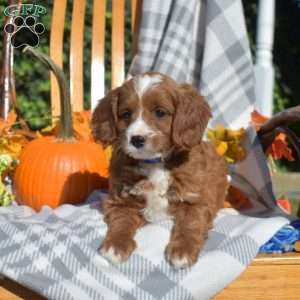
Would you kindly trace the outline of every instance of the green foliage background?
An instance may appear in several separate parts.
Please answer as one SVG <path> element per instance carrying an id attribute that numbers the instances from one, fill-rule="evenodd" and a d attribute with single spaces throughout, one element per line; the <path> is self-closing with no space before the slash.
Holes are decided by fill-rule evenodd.
<path id="1" fill-rule="evenodd" d="M 276 22 L 274 52 L 274 61 L 276 73 L 276 79 L 274 93 L 274 112 L 280 111 L 285 108 L 299 104 L 300 94 L 300 84 L 299 80 L 300 70 L 300 8 L 295 0 L 276 0 Z M 15 49 L 15 72 L 17 95 L 17 101 L 19 109 L 25 118 L 29 120 L 29 124 L 34 130 L 45 126 L 49 123 L 50 107 L 50 88 L 49 75 L 45 68 L 28 56 L 21 53 L 20 49 Z M 84 41 L 84 82 L 85 92 L 84 96 L 85 104 L 85 108 L 89 108 L 90 90 L 90 64 L 91 40 L 92 0 L 87 0 L 86 23 Z M 49 53 L 49 42 L 52 7 L 53 1 L 39 0 L 31 1 L 23 1 L 23 3 L 31 3 L 43 5 L 47 8 L 47 14 L 37 20 L 45 25 L 46 31 L 41 35 L 40 40 L 39 49 L 45 53 Z M 244 7 L 246 17 L 246 21 L 253 54 L 255 49 L 255 40 L 257 9 L 257 0 L 242 0 Z M 106 59 L 105 63 L 106 73 L 106 87 L 109 88 L 111 73 L 110 67 L 111 63 L 110 59 L 111 45 L 110 37 L 111 31 L 111 1 L 108 0 L 108 11 L 106 14 L 106 40 L 105 45 Z M 64 68 L 68 75 L 69 56 L 70 23 L 72 8 L 72 0 L 68 0 L 67 15 L 65 26 L 64 41 Z M 131 58 L 130 11 L 130 1 L 126 0 L 127 13 L 126 20 L 126 70 L 128 68 Z M 0 0 L 0 13 L 8 5 L 8 1 Z M 0 30 L 0 49 L 2 49 L 3 30 Z M 0 17 L 1 27 L 3 28 L 4 16 Z"/>

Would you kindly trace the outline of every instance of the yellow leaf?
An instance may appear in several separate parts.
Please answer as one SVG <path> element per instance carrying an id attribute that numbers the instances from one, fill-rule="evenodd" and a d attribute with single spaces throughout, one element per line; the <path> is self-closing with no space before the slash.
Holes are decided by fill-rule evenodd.
<path id="1" fill-rule="evenodd" d="M 105 155 L 108 159 L 109 161 L 111 159 L 112 153 L 112 148 L 113 147 L 110 146 L 106 147 L 104 151 Z"/>
<path id="2" fill-rule="evenodd" d="M 5 120 L 1 118 L 0 119 L 0 134 L 3 134 L 3 130 L 11 127 L 16 121 L 16 116 L 17 118 L 15 111 L 11 110 L 13 111 L 10 111 L 8 115 L 6 120 Z"/>
<path id="3" fill-rule="evenodd" d="M 213 142 L 215 142 L 216 141 L 215 132 L 214 130 L 209 128 L 207 131 L 207 135 L 208 139 L 209 139 Z"/>
<path id="4" fill-rule="evenodd" d="M 28 140 L 24 135 L 20 134 L 16 134 L 12 132 L 1 137 L 0 142 L 0 153 L 3 154 L 9 154 L 15 158 L 18 158 L 23 148 L 28 142 Z"/>
<path id="5" fill-rule="evenodd" d="M 219 124 L 220 125 L 217 125 L 215 129 L 215 133 L 216 139 L 220 140 L 224 140 L 225 136 L 225 129 L 223 125 Z"/>
<path id="6" fill-rule="evenodd" d="M 90 119 L 90 112 L 88 111 L 84 111 L 80 112 L 77 112 L 73 114 L 73 126 L 75 135 L 77 139 L 81 140 L 85 140 L 87 141 L 93 139 L 91 138 Z"/>
<path id="7" fill-rule="evenodd" d="M 241 139 L 242 139 L 245 133 L 245 129 L 242 128 L 237 130 L 227 129 L 222 125 L 218 125 L 213 129 L 208 129 L 207 134 L 208 139 L 215 145 L 218 154 L 225 157 L 228 163 L 233 163 L 237 161 L 243 160 L 246 156 L 246 152 L 241 143 Z"/>
<path id="8" fill-rule="evenodd" d="M 46 127 L 39 131 L 38 134 L 39 137 L 53 135 L 57 135 L 59 130 L 59 121 L 54 121 L 52 125 Z"/>
<path id="9" fill-rule="evenodd" d="M 227 140 L 239 140 L 243 137 L 245 133 L 245 129 L 243 128 L 242 128 L 238 130 L 227 129 L 226 131 L 227 135 L 226 133 Z"/>
<path id="10" fill-rule="evenodd" d="M 14 110 L 11 110 L 8 114 L 6 122 L 10 124 L 12 124 L 16 122 L 17 116 Z"/>
<path id="11" fill-rule="evenodd" d="M 22 145 L 18 143 L 10 143 L 7 147 L 7 148 L 11 154 L 16 154 L 20 153 L 22 149 Z"/>
<path id="12" fill-rule="evenodd" d="M 222 156 L 225 155 L 226 151 L 228 150 L 228 146 L 226 142 L 220 141 L 217 146 L 216 149 L 218 154 Z"/>

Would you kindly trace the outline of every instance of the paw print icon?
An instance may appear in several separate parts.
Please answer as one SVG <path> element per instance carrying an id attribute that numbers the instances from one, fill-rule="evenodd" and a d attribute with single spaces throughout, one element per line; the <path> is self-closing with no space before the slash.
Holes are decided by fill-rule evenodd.
<path id="1" fill-rule="evenodd" d="M 25 18 L 21 16 L 18 16 L 13 19 L 12 23 L 5 24 L 4 31 L 7 33 L 12 35 L 10 39 L 11 43 L 14 48 L 18 48 L 23 46 L 27 46 L 37 47 L 39 44 L 39 37 L 45 30 L 45 26 L 41 23 L 37 23 L 35 18 L 31 16 L 28 16 Z"/>

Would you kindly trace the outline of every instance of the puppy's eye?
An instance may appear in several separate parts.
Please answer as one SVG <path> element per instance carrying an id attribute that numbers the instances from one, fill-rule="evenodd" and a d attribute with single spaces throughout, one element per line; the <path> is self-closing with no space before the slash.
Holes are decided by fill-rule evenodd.
<path id="1" fill-rule="evenodd" d="M 120 118 L 121 118 L 125 120 L 131 119 L 130 118 L 132 114 L 132 112 L 130 111 L 125 111 L 120 114 Z"/>
<path id="2" fill-rule="evenodd" d="M 156 109 L 155 112 L 156 117 L 161 118 L 163 118 L 167 113 L 164 111 L 160 109 Z"/>

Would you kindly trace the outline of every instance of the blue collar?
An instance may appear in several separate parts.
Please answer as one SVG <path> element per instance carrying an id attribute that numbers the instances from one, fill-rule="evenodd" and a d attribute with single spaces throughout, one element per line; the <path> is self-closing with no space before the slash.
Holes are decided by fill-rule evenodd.
<path id="1" fill-rule="evenodd" d="M 141 160 L 142 163 L 149 164 L 161 163 L 162 161 L 163 160 L 159 157 L 160 158 L 149 159 Z"/>

